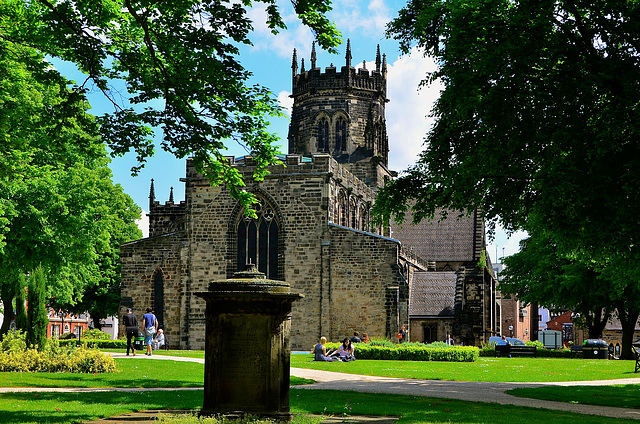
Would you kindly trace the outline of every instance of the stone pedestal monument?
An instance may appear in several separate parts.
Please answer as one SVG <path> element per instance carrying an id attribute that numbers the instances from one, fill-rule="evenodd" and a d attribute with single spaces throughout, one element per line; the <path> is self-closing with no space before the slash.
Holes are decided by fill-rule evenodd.
<path id="1" fill-rule="evenodd" d="M 198 293 L 206 302 L 206 313 L 205 367 L 203 415 L 241 415 L 250 414 L 284 420 L 291 420 L 289 405 L 290 366 L 290 315 L 293 301 L 304 297 L 300 294 L 292 293 L 287 282 L 266 279 L 264 275 L 252 267 L 246 271 L 236 273 L 233 279 L 214 281 L 210 283 L 208 292 Z"/>

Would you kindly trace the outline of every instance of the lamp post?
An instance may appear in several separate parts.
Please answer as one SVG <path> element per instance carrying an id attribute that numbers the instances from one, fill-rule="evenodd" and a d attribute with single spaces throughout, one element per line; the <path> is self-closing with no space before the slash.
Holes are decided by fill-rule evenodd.
<path id="1" fill-rule="evenodd" d="M 513 325 L 511 325 L 508 327 L 510 332 L 510 337 L 513 337 L 513 329 L 514 329 Z"/>

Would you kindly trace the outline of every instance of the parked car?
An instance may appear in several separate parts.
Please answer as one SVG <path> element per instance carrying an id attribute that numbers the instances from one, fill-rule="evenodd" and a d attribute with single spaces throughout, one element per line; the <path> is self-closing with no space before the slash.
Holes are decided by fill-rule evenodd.
<path id="1" fill-rule="evenodd" d="M 526 344 L 521 340 L 516 338 L 506 337 L 506 339 L 509 343 L 510 344 L 516 346 L 523 346 Z M 489 345 L 496 345 L 501 339 L 501 337 L 490 337 L 489 340 Z"/>

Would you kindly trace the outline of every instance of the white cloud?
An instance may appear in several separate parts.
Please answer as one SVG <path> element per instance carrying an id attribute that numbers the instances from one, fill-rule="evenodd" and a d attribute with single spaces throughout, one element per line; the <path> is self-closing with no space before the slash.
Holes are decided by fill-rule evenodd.
<path id="1" fill-rule="evenodd" d="M 143 234 L 144 239 L 145 238 L 149 237 L 149 218 L 146 211 L 142 210 L 142 215 L 141 219 L 137 220 L 136 219 L 136 224 Z"/>
<path id="2" fill-rule="evenodd" d="M 292 93 L 288 91 L 285 90 L 278 93 L 278 101 L 280 106 L 284 108 L 286 114 L 290 117 L 292 112 L 293 100 L 290 96 Z"/>
<path id="3" fill-rule="evenodd" d="M 389 164 L 390 169 L 400 171 L 404 170 L 415 162 L 419 154 L 424 148 L 423 144 L 425 136 L 433 124 L 433 119 L 427 117 L 434 103 L 439 96 L 442 85 L 437 81 L 426 87 L 419 88 L 419 84 L 425 77 L 427 72 L 435 71 L 436 67 L 434 60 L 424 56 L 420 50 L 414 48 L 410 55 L 403 56 L 388 66 L 387 86 L 387 96 L 390 100 L 386 107 L 386 117 L 390 151 Z"/>
<path id="4" fill-rule="evenodd" d="M 390 22 L 390 10 L 386 5 L 384 0 L 372 0 L 368 2 L 364 2 L 360 0 L 337 0 L 333 2 L 333 11 L 329 17 L 334 20 L 338 29 L 347 32 L 361 31 L 364 30 L 368 33 L 378 35 L 383 33 L 387 22 Z"/>
<path id="5" fill-rule="evenodd" d="M 253 22 L 255 36 L 250 36 L 254 44 L 252 48 L 253 51 L 267 51 L 272 52 L 279 57 L 285 57 L 290 58 L 293 51 L 293 46 L 311 46 L 314 38 L 310 30 L 301 24 L 298 18 L 295 14 L 291 14 L 283 16 L 283 20 L 287 26 L 288 30 L 282 30 L 276 35 L 272 34 L 266 23 L 267 17 L 266 10 L 264 6 L 252 8 L 248 13 L 248 16 Z M 282 13 L 286 13 L 283 8 Z"/>

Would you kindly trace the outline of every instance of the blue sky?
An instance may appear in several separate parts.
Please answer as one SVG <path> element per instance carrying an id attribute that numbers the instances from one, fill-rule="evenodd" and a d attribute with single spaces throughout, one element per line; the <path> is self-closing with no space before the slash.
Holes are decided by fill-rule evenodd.
<path id="1" fill-rule="evenodd" d="M 380 45 L 381 53 L 386 54 L 388 69 L 387 103 L 386 115 L 389 144 L 389 168 L 400 172 L 415 162 L 422 147 L 424 137 L 430 127 L 429 111 L 441 88 L 438 82 L 418 90 L 418 85 L 427 72 L 436 68 L 434 61 L 415 50 L 410 55 L 400 56 L 398 42 L 384 38 L 385 26 L 407 2 L 397 0 L 333 0 L 334 9 L 330 16 L 343 35 L 345 43 L 338 48 L 339 54 L 335 55 L 317 49 L 317 66 L 324 68 L 333 64 L 337 67 L 344 66 L 347 37 L 351 40 L 352 65 L 360 68 L 364 60 L 368 69 L 375 69 L 376 45 Z M 288 28 L 277 35 L 272 35 L 266 26 L 264 9 L 259 2 L 249 13 L 254 22 L 253 46 L 242 47 L 240 58 L 243 65 L 254 74 L 251 82 L 267 86 L 287 109 L 291 103 L 291 65 L 293 49 L 297 49 L 298 59 L 305 58 L 306 69 L 310 68 L 310 55 L 313 38 L 311 31 L 300 24 L 293 11 L 289 0 L 277 0 Z M 178 180 L 185 175 L 185 161 L 176 159 L 171 155 L 156 148 L 156 156 L 150 158 L 145 168 L 135 177 L 131 177 L 129 170 L 135 163 L 135 157 L 132 153 L 120 158 L 114 158 L 111 165 L 115 182 L 120 184 L 139 206 L 147 212 L 150 181 L 154 179 L 156 198 L 161 202 L 168 201 L 170 188 L 174 187 L 174 198 L 176 202 L 184 199 L 184 184 Z M 511 254 L 517 251 L 521 233 L 508 240 L 504 232 L 499 231 L 495 241 L 488 249 L 492 259 Z M 287 139 L 289 116 L 272 120 L 271 130 L 280 136 L 281 151 L 287 153 Z M 90 93 L 89 98 L 94 114 L 99 114 L 110 107 L 98 93 Z M 228 155 L 240 156 L 246 153 L 240 145 L 228 144 Z M 82 78 L 76 74 L 75 78 L 79 83 Z M 54 61 L 54 66 L 64 66 Z M 159 130 L 157 140 L 162 137 Z"/>

